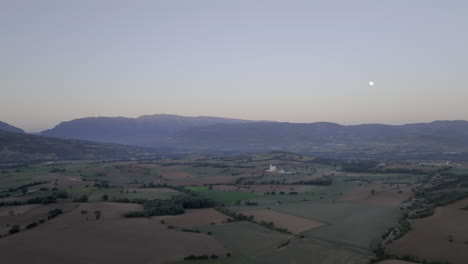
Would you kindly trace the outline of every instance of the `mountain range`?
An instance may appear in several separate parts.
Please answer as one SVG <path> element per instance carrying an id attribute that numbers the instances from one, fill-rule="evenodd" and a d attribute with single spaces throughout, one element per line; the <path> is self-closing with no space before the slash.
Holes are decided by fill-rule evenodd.
<path id="1" fill-rule="evenodd" d="M 109 143 L 139 147 L 160 151 L 178 153 L 248 153 L 281 150 L 326 157 L 341 158 L 413 159 L 468 159 L 468 122 L 460 120 L 456 121 L 439 121 L 401 125 L 366 124 L 360 125 L 343 125 L 327 122 L 305 123 L 295 123 L 264 121 L 257 121 L 212 117 L 187 117 L 172 115 L 152 115 L 135 118 L 113 117 L 89 117 L 63 122 L 51 129 L 42 132 L 42 137 L 80 140 Z"/>
<path id="2" fill-rule="evenodd" d="M 420 123 L 401 125 L 368 124 L 358 125 L 343 125 L 327 122 L 305 123 L 295 123 L 264 121 L 257 121 L 210 117 L 185 117 L 173 115 L 154 115 L 135 118 L 111 117 L 83 118 L 61 123 L 54 128 L 41 133 L 46 136 L 96 141 L 145 147 L 171 149 L 175 151 L 211 153 L 232 153 L 280 150 L 292 151 L 317 155 L 339 157 L 362 157 L 377 158 L 381 157 L 410 158 L 437 157 L 444 158 L 448 155 L 463 155 L 468 152 L 468 122 L 460 120 L 456 121 L 436 121 L 429 123 Z"/>
<path id="3" fill-rule="evenodd" d="M 165 144 L 172 137 L 179 132 L 189 128 L 208 126 L 216 124 L 233 124 L 250 123 L 253 121 L 226 118 L 212 117 L 186 117 L 174 115 L 160 114 L 158 115 L 147 115 L 136 118 L 114 117 L 93 117 L 83 118 L 61 123 L 53 128 L 42 132 L 41 134 L 46 136 L 64 138 L 88 140 L 93 141 L 115 143 L 138 146 L 153 147 L 159 147 Z"/>

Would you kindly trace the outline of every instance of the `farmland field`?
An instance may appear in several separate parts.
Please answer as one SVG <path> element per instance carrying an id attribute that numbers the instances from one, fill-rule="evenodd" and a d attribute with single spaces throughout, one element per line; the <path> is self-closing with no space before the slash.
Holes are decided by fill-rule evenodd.
<path id="1" fill-rule="evenodd" d="M 284 228 L 293 233 L 300 233 L 307 230 L 319 227 L 325 224 L 322 223 L 303 218 L 297 217 L 287 214 L 280 213 L 272 210 L 248 210 L 246 211 L 241 211 L 242 214 L 251 216 L 250 215 L 254 216 L 255 221 L 259 221 L 272 222 L 278 226 Z"/>
<path id="2" fill-rule="evenodd" d="M 463 200 L 454 204 L 437 208 L 432 216 L 421 219 L 410 220 L 413 230 L 408 233 L 405 237 L 389 245 L 388 250 L 389 254 L 395 254 L 403 256 L 413 256 L 421 259 L 425 259 L 431 261 L 448 261 L 455 264 L 467 263 L 468 257 L 468 226 L 465 224 L 468 223 L 468 211 L 459 209 L 468 206 L 468 200 Z"/>
<path id="3" fill-rule="evenodd" d="M 0 179 L 0 247 L 9 263 L 62 263 L 69 255 L 74 254 L 74 260 L 66 263 L 110 262 L 117 263 L 218 263 L 222 264 L 241 263 L 254 264 L 311 263 L 337 264 L 344 263 L 401 263 L 408 256 L 435 261 L 450 261 L 455 264 L 466 263 L 465 249 L 468 236 L 464 226 L 468 203 L 464 194 L 468 189 L 463 175 L 449 168 L 439 173 L 440 168 L 419 168 L 417 163 L 397 162 L 388 165 L 388 171 L 379 167 L 369 171 L 346 171 L 348 161 L 318 162 L 312 157 L 283 153 L 267 153 L 258 155 L 225 156 L 221 155 L 206 156 L 194 155 L 179 159 L 104 162 L 88 161 L 22 165 L 1 170 Z M 270 164 L 277 166 L 277 171 L 266 171 Z M 49 242 L 47 246 L 39 243 L 45 236 Z M 56 249 L 46 254 L 45 248 Z M 80 252 L 74 252 L 74 248 L 82 248 Z M 414 215 L 427 218 L 409 218 Z"/>

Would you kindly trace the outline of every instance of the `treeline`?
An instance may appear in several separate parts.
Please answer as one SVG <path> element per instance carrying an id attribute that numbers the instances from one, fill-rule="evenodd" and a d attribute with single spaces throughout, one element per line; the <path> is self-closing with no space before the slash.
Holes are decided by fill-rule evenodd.
<path id="1" fill-rule="evenodd" d="M 280 195 L 287 195 L 285 194 L 294 195 L 298 195 L 298 192 L 292 191 L 287 193 L 285 192 L 281 191 L 277 193 Z M 273 191 L 269 192 L 265 192 L 264 195 L 275 195 L 277 194 L 276 191 Z"/>
<path id="2" fill-rule="evenodd" d="M 283 228 L 275 226 L 274 222 L 270 221 L 271 222 L 262 221 L 258 222 L 254 220 L 254 216 L 251 215 L 249 216 L 239 213 L 233 212 L 223 207 L 215 207 L 216 210 L 230 217 L 227 221 L 228 222 L 247 221 L 258 224 L 265 227 L 279 232 L 291 234 L 286 228 Z"/>
<path id="3" fill-rule="evenodd" d="M 332 185 L 333 181 L 332 177 L 328 176 L 323 176 L 317 179 L 306 181 L 298 181 L 290 183 L 290 184 L 297 185 L 314 185 L 325 186 Z"/>
<path id="4" fill-rule="evenodd" d="M 437 192 L 428 192 L 420 190 L 415 190 L 415 196 L 414 203 L 409 207 L 408 218 L 412 219 L 419 218 L 424 218 L 433 215 L 436 207 L 440 206 L 444 206 L 466 198 L 468 198 L 468 192 L 464 191 Z"/>
<path id="5" fill-rule="evenodd" d="M 31 204 L 50 204 L 57 203 L 58 198 L 59 199 L 67 199 L 69 194 L 65 191 L 57 191 L 59 192 L 55 192 L 50 195 L 42 197 L 39 197 L 31 198 L 25 201 L 6 201 L 0 202 L 0 206 L 15 206 Z"/>
<path id="6" fill-rule="evenodd" d="M 22 185 L 15 188 L 10 188 L 9 187 L 8 192 L 13 192 L 28 189 L 26 188 L 31 187 L 37 185 L 49 183 L 46 181 L 37 181 L 32 183 Z"/>
<path id="7" fill-rule="evenodd" d="M 375 161 L 360 161 L 356 162 L 345 162 L 341 163 L 341 171 L 346 172 L 350 172 L 373 173 L 398 173 L 403 174 L 424 175 L 429 173 L 421 169 L 411 168 L 387 168 L 383 167 L 383 168 L 379 167 L 379 163 Z M 437 172 L 443 172 L 451 168 L 449 167 L 443 167 L 439 169 L 438 168 Z"/>
<path id="8" fill-rule="evenodd" d="M 60 209 L 53 209 L 48 212 L 48 215 L 47 220 L 51 220 L 52 219 L 63 213 L 64 212 Z M 26 229 L 31 229 L 36 227 L 41 224 L 43 224 L 46 220 L 44 219 L 41 220 L 37 222 L 33 222 L 25 226 Z M 17 233 L 21 231 L 21 226 L 16 224 L 12 226 L 8 232 L 10 235 L 13 234 Z"/>
<path id="9" fill-rule="evenodd" d="M 331 176 L 322 176 L 322 177 L 312 180 L 304 181 L 286 182 L 286 180 L 281 181 L 275 180 L 258 182 L 252 181 L 243 181 L 247 179 L 248 178 L 241 178 L 237 179 L 235 183 L 237 184 L 250 185 L 268 185 L 266 184 L 275 185 L 310 185 L 327 186 L 332 184 L 333 180 Z M 259 178 L 263 177 L 261 176 L 256 176 Z M 257 177 L 252 177 L 252 178 L 256 178 Z"/>
<path id="10" fill-rule="evenodd" d="M 168 215 L 172 215 L 183 214 L 187 208 L 188 209 L 209 208 L 215 206 L 215 201 L 209 198 L 206 198 L 198 195 L 192 194 L 193 195 L 174 196 L 170 199 L 166 200 L 151 200 L 135 199 L 131 200 L 127 199 L 113 200 L 116 202 L 123 202 L 138 203 L 143 205 L 144 211 L 135 211 L 124 214 L 125 217 L 146 217 Z"/>
<path id="11" fill-rule="evenodd" d="M 206 255 L 200 255 L 198 256 L 194 255 L 190 255 L 186 257 L 184 257 L 184 260 L 207 260 L 211 258 L 212 259 L 216 259 L 220 258 L 218 256 L 213 254 L 213 255 L 210 256 Z M 229 257 L 231 255 L 228 253 L 230 255 L 225 255 Z"/>

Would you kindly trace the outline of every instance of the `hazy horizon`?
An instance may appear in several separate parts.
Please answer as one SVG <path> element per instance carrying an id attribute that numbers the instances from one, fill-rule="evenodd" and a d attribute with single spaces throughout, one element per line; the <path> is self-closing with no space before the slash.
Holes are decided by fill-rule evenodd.
<path id="1" fill-rule="evenodd" d="M 313 122 L 324 121 L 345 124 L 379 123 L 396 124 L 468 119 L 468 76 L 464 70 L 468 68 L 467 1 L 461 1 L 249 1 L 61 1 L 46 1 L 8 0 L 0 3 L 1 58 L 0 85 L 1 89 L 0 120 L 30 132 L 36 132 L 51 128 L 61 122 L 88 116 L 116 116 L 135 117 L 157 113 L 164 113 L 188 116 L 215 116 L 244 119 L 295 122 Z"/>

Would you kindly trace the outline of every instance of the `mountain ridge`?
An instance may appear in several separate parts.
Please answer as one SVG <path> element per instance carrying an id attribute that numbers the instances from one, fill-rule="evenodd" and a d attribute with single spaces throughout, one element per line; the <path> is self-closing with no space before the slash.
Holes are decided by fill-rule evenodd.
<path id="1" fill-rule="evenodd" d="M 0 130 L 5 131 L 16 133 L 25 133 L 25 131 L 17 127 L 11 125 L 7 123 L 0 121 Z"/>
<path id="2" fill-rule="evenodd" d="M 85 118 L 63 122 L 54 128 L 43 132 L 44 135 L 62 138 L 73 138 L 77 139 L 145 147 L 170 149 L 174 151 L 193 152 L 235 152 L 254 152 L 278 150 L 282 150 L 320 155 L 341 155 L 373 157 L 380 155 L 412 156 L 412 153 L 438 155 L 442 153 L 468 153 L 468 121 L 460 120 L 449 121 L 438 120 L 427 123 L 413 123 L 400 125 L 374 124 L 343 125 L 330 122 L 300 123 L 266 121 L 257 121 L 211 117 L 186 117 L 167 114 L 163 115 L 150 115 L 137 118 L 109 117 Z"/>
<path id="3" fill-rule="evenodd" d="M 154 149 L 150 149 L 114 144 L 68 139 L 53 138 L 42 136 L 11 132 L 0 130 L 0 164 L 10 163 L 12 164 L 45 161 L 72 160 L 80 160 L 84 159 L 95 160 L 113 160 L 139 158 L 145 158 L 159 156 L 159 152 Z"/>

